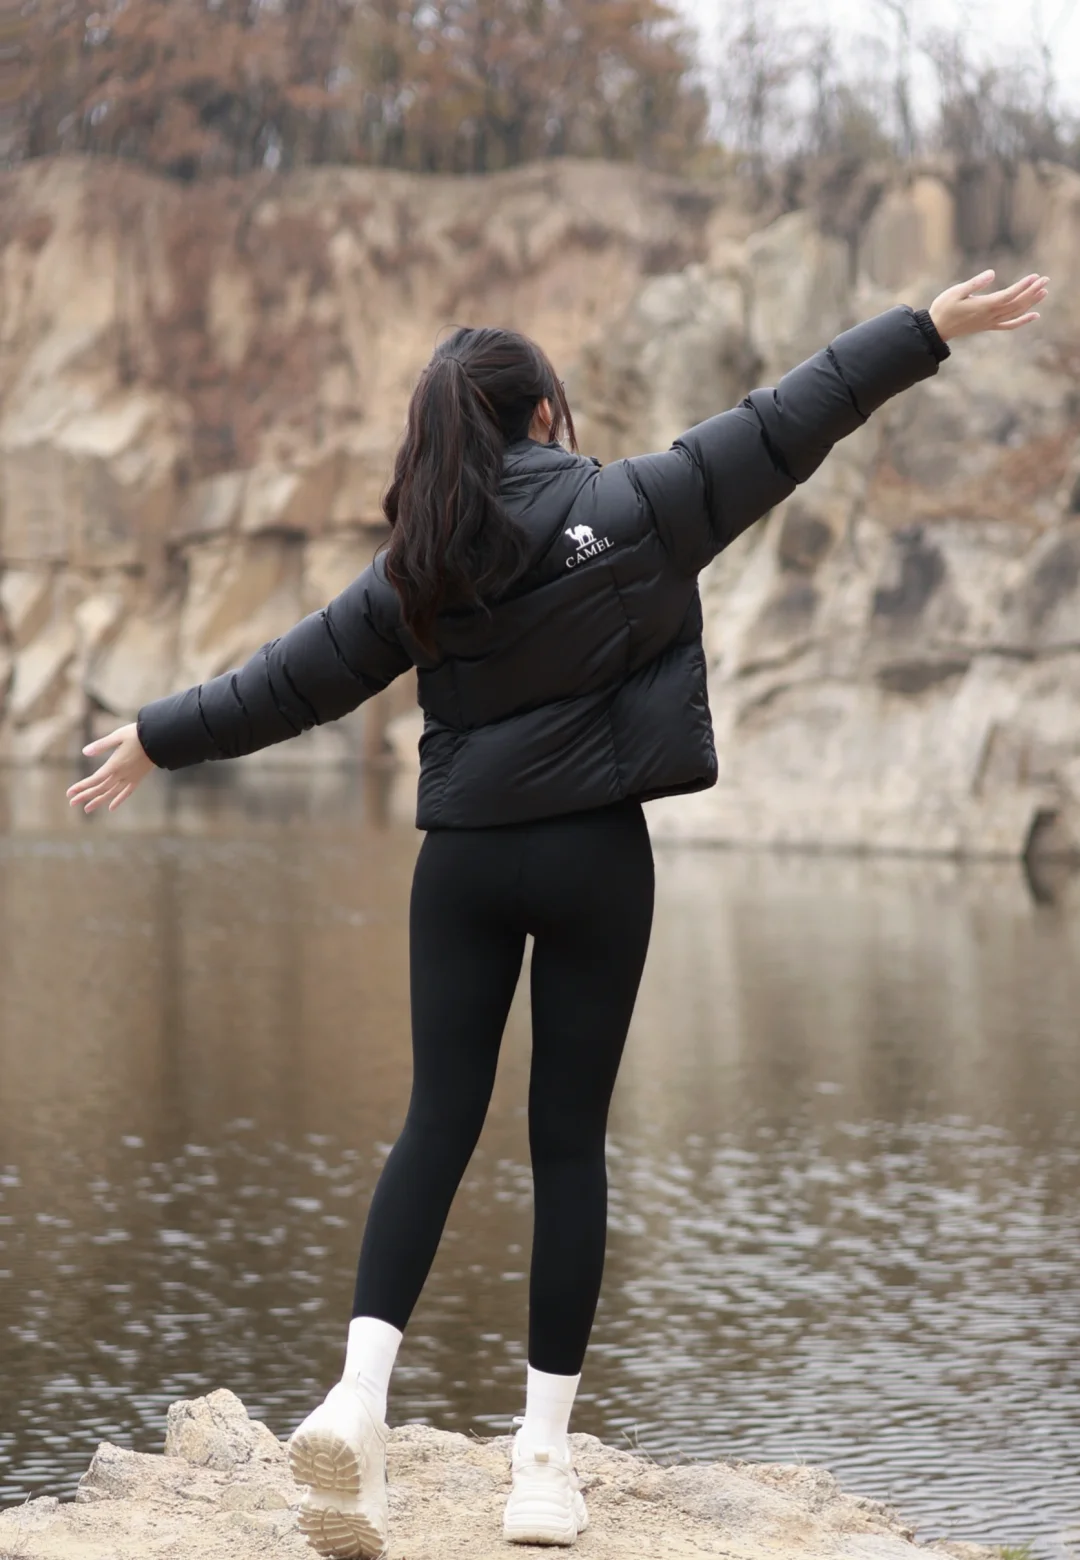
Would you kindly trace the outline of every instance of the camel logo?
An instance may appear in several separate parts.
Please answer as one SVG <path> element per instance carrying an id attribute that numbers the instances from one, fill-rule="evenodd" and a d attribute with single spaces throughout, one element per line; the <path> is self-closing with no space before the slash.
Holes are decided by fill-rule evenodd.
<path id="1" fill-rule="evenodd" d="M 593 530 L 587 526 L 582 525 L 569 529 L 566 533 L 576 544 L 578 548 L 583 548 L 596 540 Z"/>
<path id="2" fill-rule="evenodd" d="M 572 569 L 612 548 L 613 542 L 607 538 L 597 538 L 591 527 L 579 525 L 568 529 L 565 533 L 576 546 L 576 552 L 566 560 L 566 567 Z"/>

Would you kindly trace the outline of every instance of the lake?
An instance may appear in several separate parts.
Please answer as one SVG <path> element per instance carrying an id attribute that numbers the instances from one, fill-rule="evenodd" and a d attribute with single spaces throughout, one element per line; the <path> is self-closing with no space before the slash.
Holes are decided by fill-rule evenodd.
<path id="1" fill-rule="evenodd" d="M 848 1489 L 892 1501 L 930 1536 L 1031 1544 L 1047 1558 L 1080 1552 L 1080 880 L 1063 871 L 1031 880 L 1019 866 L 744 854 L 681 846 L 659 848 L 657 928 L 611 1121 L 612 1227 L 604 1294 L 573 1427 L 666 1460 L 728 1457 L 827 1464 Z M 408 781 L 253 765 L 239 777 L 216 770 L 172 784 L 156 777 L 115 817 L 87 820 L 66 809 L 63 771 L 0 774 L 0 1503 L 71 1492 L 99 1440 L 158 1450 L 168 1402 L 226 1385 L 284 1436 L 339 1374 L 359 1236 L 370 1191 L 404 1113 L 409 1085 L 406 908 L 418 836 L 410 823 Z M 510 1021 L 494 1105 L 396 1374 L 390 1418 L 496 1434 L 522 1409 L 530 1195 L 525 1123 L 529 1012 L 521 990 Z"/>

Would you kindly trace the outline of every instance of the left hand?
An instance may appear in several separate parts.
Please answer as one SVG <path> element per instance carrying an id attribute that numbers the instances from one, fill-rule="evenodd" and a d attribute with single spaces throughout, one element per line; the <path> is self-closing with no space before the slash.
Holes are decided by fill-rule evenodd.
<path id="1" fill-rule="evenodd" d="M 991 293 L 984 291 L 995 279 L 995 271 L 987 270 L 979 275 L 945 290 L 931 304 L 929 312 L 939 334 L 946 342 L 957 337 L 993 331 L 1012 331 L 1036 321 L 1041 317 L 1034 307 L 1048 296 L 1049 278 L 1032 273 L 1007 288 Z"/>
<path id="2" fill-rule="evenodd" d="M 87 815 L 107 804 L 111 812 L 120 806 L 155 767 L 142 746 L 135 722 L 122 727 L 86 746 L 82 752 L 88 757 L 112 750 L 111 755 L 95 772 L 72 785 L 66 793 L 72 807 L 82 806 Z"/>

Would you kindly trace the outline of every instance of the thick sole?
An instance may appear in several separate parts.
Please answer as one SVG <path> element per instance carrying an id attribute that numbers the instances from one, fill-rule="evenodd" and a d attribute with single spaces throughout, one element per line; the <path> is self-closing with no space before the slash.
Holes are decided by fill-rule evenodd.
<path id="1" fill-rule="evenodd" d="M 376 1527 L 361 1509 L 348 1510 L 346 1497 L 315 1492 L 305 1498 L 298 1513 L 298 1529 L 310 1546 L 325 1560 L 382 1560 L 388 1552 L 386 1544 Z"/>
<path id="2" fill-rule="evenodd" d="M 330 1431 L 313 1430 L 294 1434 L 288 1445 L 288 1457 L 291 1473 L 297 1483 L 318 1491 L 357 1496 L 361 1488 L 362 1464 L 355 1451 L 342 1437 Z"/>
<path id="3" fill-rule="evenodd" d="M 540 1523 L 534 1524 L 524 1521 L 511 1523 L 504 1522 L 503 1533 L 504 1541 L 511 1544 L 550 1547 L 572 1547 L 576 1542 L 580 1530 L 575 1527 L 558 1534 Z"/>
<path id="4" fill-rule="evenodd" d="M 298 1529 L 313 1549 L 326 1560 L 381 1560 L 387 1552 L 386 1542 L 372 1516 L 366 1512 L 359 1499 L 363 1470 L 363 1460 L 345 1438 L 327 1429 L 314 1429 L 295 1433 L 288 1445 L 289 1468 L 296 1483 L 308 1487 L 298 1513 Z"/>
<path id="5" fill-rule="evenodd" d="M 503 1531 L 504 1541 L 515 1544 L 556 1547 L 571 1547 L 588 1526 L 587 1510 L 582 1495 L 576 1494 L 574 1504 L 574 1521 L 569 1525 L 555 1521 L 550 1512 L 526 1508 L 512 1511 L 508 1508 L 504 1518 Z"/>

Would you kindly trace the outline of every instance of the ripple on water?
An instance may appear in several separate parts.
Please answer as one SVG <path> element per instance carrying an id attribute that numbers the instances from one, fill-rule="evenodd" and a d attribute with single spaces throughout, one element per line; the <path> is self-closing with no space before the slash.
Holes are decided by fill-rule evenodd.
<path id="1" fill-rule="evenodd" d="M 658 931 L 611 1126 L 612 1226 L 607 1276 L 576 1424 L 662 1459 L 727 1456 L 828 1463 L 849 1488 L 891 1500 L 933 1534 L 1025 1543 L 1056 1558 L 1063 1530 L 1080 1526 L 1080 1071 L 1074 1015 L 1080 1006 L 1080 913 L 1034 911 L 1005 884 L 917 865 L 765 862 L 678 852 L 658 859 Z M 202 839 L 194 806 L 187 836 L 8 850 L 0 931 L 0 1142 L 0 1501 L 70 1491 L 100 1438 L 157 1449 L 169 1401 L 227 1384 L 283 1434 L 337 1375 L 362 1214 L 408 1095 L 404 910 L 415 837 L 312 815 L 228 815 L 229 840 Z M 401 1358 L 393 1412 L 459 1429 L 505 1430 L 522 1405 L 530 1181 L 525 1159 L 526 1029 L 516 1007 L 492 1115 Z"/>

